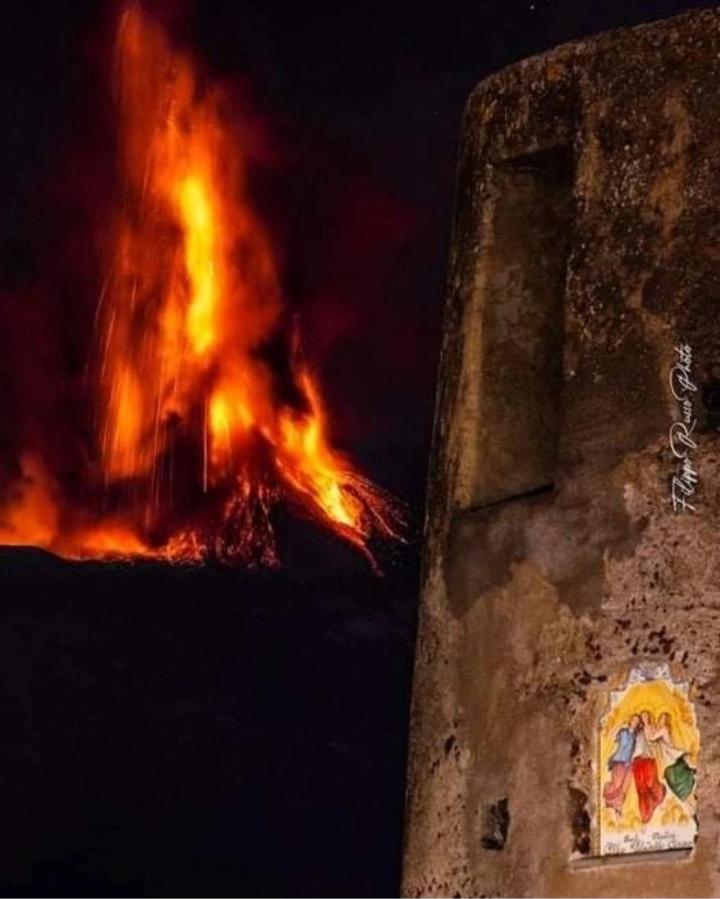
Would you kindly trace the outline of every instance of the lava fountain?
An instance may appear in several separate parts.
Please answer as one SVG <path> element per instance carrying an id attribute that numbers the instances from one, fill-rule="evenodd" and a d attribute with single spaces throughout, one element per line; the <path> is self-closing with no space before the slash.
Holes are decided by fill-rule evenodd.
<path id="1" fill-rule="evenodd" d="M 20 461 L 21 475 L 10 485 L 0 507 L 0 543 L 39 545 L 67 557 L 152 556 L 178 560 L 221 558 L 247 564 L 273 564 L 279 561 L 270 513 L 281 502 L 338 534 L 369 555 L 374 538 L 399 538 L 403 518 L 394 500 L 366 479 L 331 444 L 319 384 L 302 358 L 297 330 L 289 326 L 275 257 L 269 236 L 250 200 L 245 162 L 237 136 L 224 115 L 221 91 L 200 85 L 191 60 L 173 48 L 160 27 L 133 4 L 122 14 L 116 34 L 121 182 L 113 227 L 112 255 L 96 312 L 94 348 L 88 363 L 88 388 L 93 391 L 95 409 L 85 478 L 91 489 L 83 507 L 68 502 L 51 465 L 51 455 L 28 450 Z"/>

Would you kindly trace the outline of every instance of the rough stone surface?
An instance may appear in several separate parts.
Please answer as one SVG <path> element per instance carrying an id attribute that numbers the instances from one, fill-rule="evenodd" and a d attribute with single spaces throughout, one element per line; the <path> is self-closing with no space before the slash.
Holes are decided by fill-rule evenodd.
<path id="1" fill-rule="evenodd" d="M 720 896 L 720 736 L 718 662 L 720 647 L 720 434 L 704 427 L 694 458 L 700 479 L 696 514 L 671 511 L 668 481 L 676 466 L 668 446 L 668 427 L 679 415 L 667 382 L 676 344 L 686 342 L 693 348 L 695 379 L 701 383 L 720 356 L 720 11 L 708 10 L 575 43 L 515 65 L 480 83 L 468 101 L 460 159 L 425 539 L 425 563 L 413 702 L 403 894 L 407 895 L 548 896 Z M 523 468 L 523 452 L 533 457 L 532 441 L 501 440 L 528 397 L 510 380 L 496 380 L 486 364 L 493 351 L 489 306 L 498 293 L 495 266 L 514 257 L 497 225 L 506 165 L 556 147 L 570 148 L 573 209 L 566 262 L 561 383 L 553 394 L 562 414 L 552 483 L 532 472 L 523 492 L 485 490 L 495 471 Z M 688 858 L 592 863 L 596 788 L 596 726 L 607 684 L 636 660 L 668 661 L 677 675 L 694 684 L 702 744 L 698 774 L 699 837 Z M 505 336 L 504 352 L 521 358 L 528 350 L 524 328 Z M 511 413 L 495 415 L 499 391 Z"/>

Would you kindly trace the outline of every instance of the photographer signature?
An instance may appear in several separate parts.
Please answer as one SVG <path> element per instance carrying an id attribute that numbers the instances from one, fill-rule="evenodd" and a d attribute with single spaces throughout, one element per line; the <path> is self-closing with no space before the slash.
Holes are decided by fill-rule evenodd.
<path id="1" fill-rule="evenodd" d="M 697 489 L 699 478 L 693 463 L 692 454 L 698 447 L 694 435 L 697 424 L 692 397 L 697 391 L 697 386 L 691 378 L 693 360 L 691 347 L 687 344 L 682 344 L 674 348 L 678 359 L 670 370 L 669 381 L 671 392 L 678 403 L 679 419 L 673 422 L 669 431 L 669 445 L 674 458 L 679 461 L 670 483 L 671 500 L 674 512 L 696 511 L 691 501 Z"/>

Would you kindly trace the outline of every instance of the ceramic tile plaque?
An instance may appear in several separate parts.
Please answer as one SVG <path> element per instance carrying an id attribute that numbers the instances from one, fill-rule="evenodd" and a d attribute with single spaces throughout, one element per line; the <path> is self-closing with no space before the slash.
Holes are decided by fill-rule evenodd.
<path id="1" fill-rule="evenodd" d="M 693 847 L 697 831 L 696 806 L 697 763 L 700 741 L 694 710 L 687 684 L 675 682 L 667 664 L 646 664 L 632 668 L 624 687 L 609 692 L 609 708 L 599 723 L 599 811 L 600 855 L 612 855 L 661 851 Z"/>

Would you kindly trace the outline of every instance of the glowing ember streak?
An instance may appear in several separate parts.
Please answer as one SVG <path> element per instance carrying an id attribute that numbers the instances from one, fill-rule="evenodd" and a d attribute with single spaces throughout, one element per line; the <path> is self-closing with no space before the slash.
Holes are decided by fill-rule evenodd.
<path id="1" fill-rule="evenodd" d="M 217 254 L 213 215 L 204 185 L 197 175 L 189 175 L 178 187 L 178 198 L 185 239 L 185 264 L 191 286 L 191 294 L 187 315 L 187 331 L 194 351 L 199 354 L 209 349 L 215 342 L 214 314 L 216 305 L 216 291 L 215 258 Z"/>
<path id="2" fill-rule="evenodd" d="M 220 92 L 199 86 L 188 58 L 172 50 L 160 29 L 133 5 L 122 16 L 118 36 L 123 203 L 116 222 L 114 259 L 98 318 L 98 435 L 103 514 L 76 514 L 63 508 L 53 477 L 41 460 L 29 456 L 23 461 L 23 479 L 0 511 L 0 540 L 44 545 L 68 556 L 134 554 L 196 560 L 212 555 L 253 563 L 277 561 L 270 516 L 277 502 L 290 502 L 365 551 L 372 537 L 398 537 L 398 513 L 393 501 L 355 471 L 331 445 L 319 390 L 307 368 L 298 365 L 296 346 L 281 329 L 281 288 L 269 238 L 251 205 L 239 143 L 223 116 Z M 267 347 L 274 341 L 291 348 L 280 371 L 268 360 Z"/>

